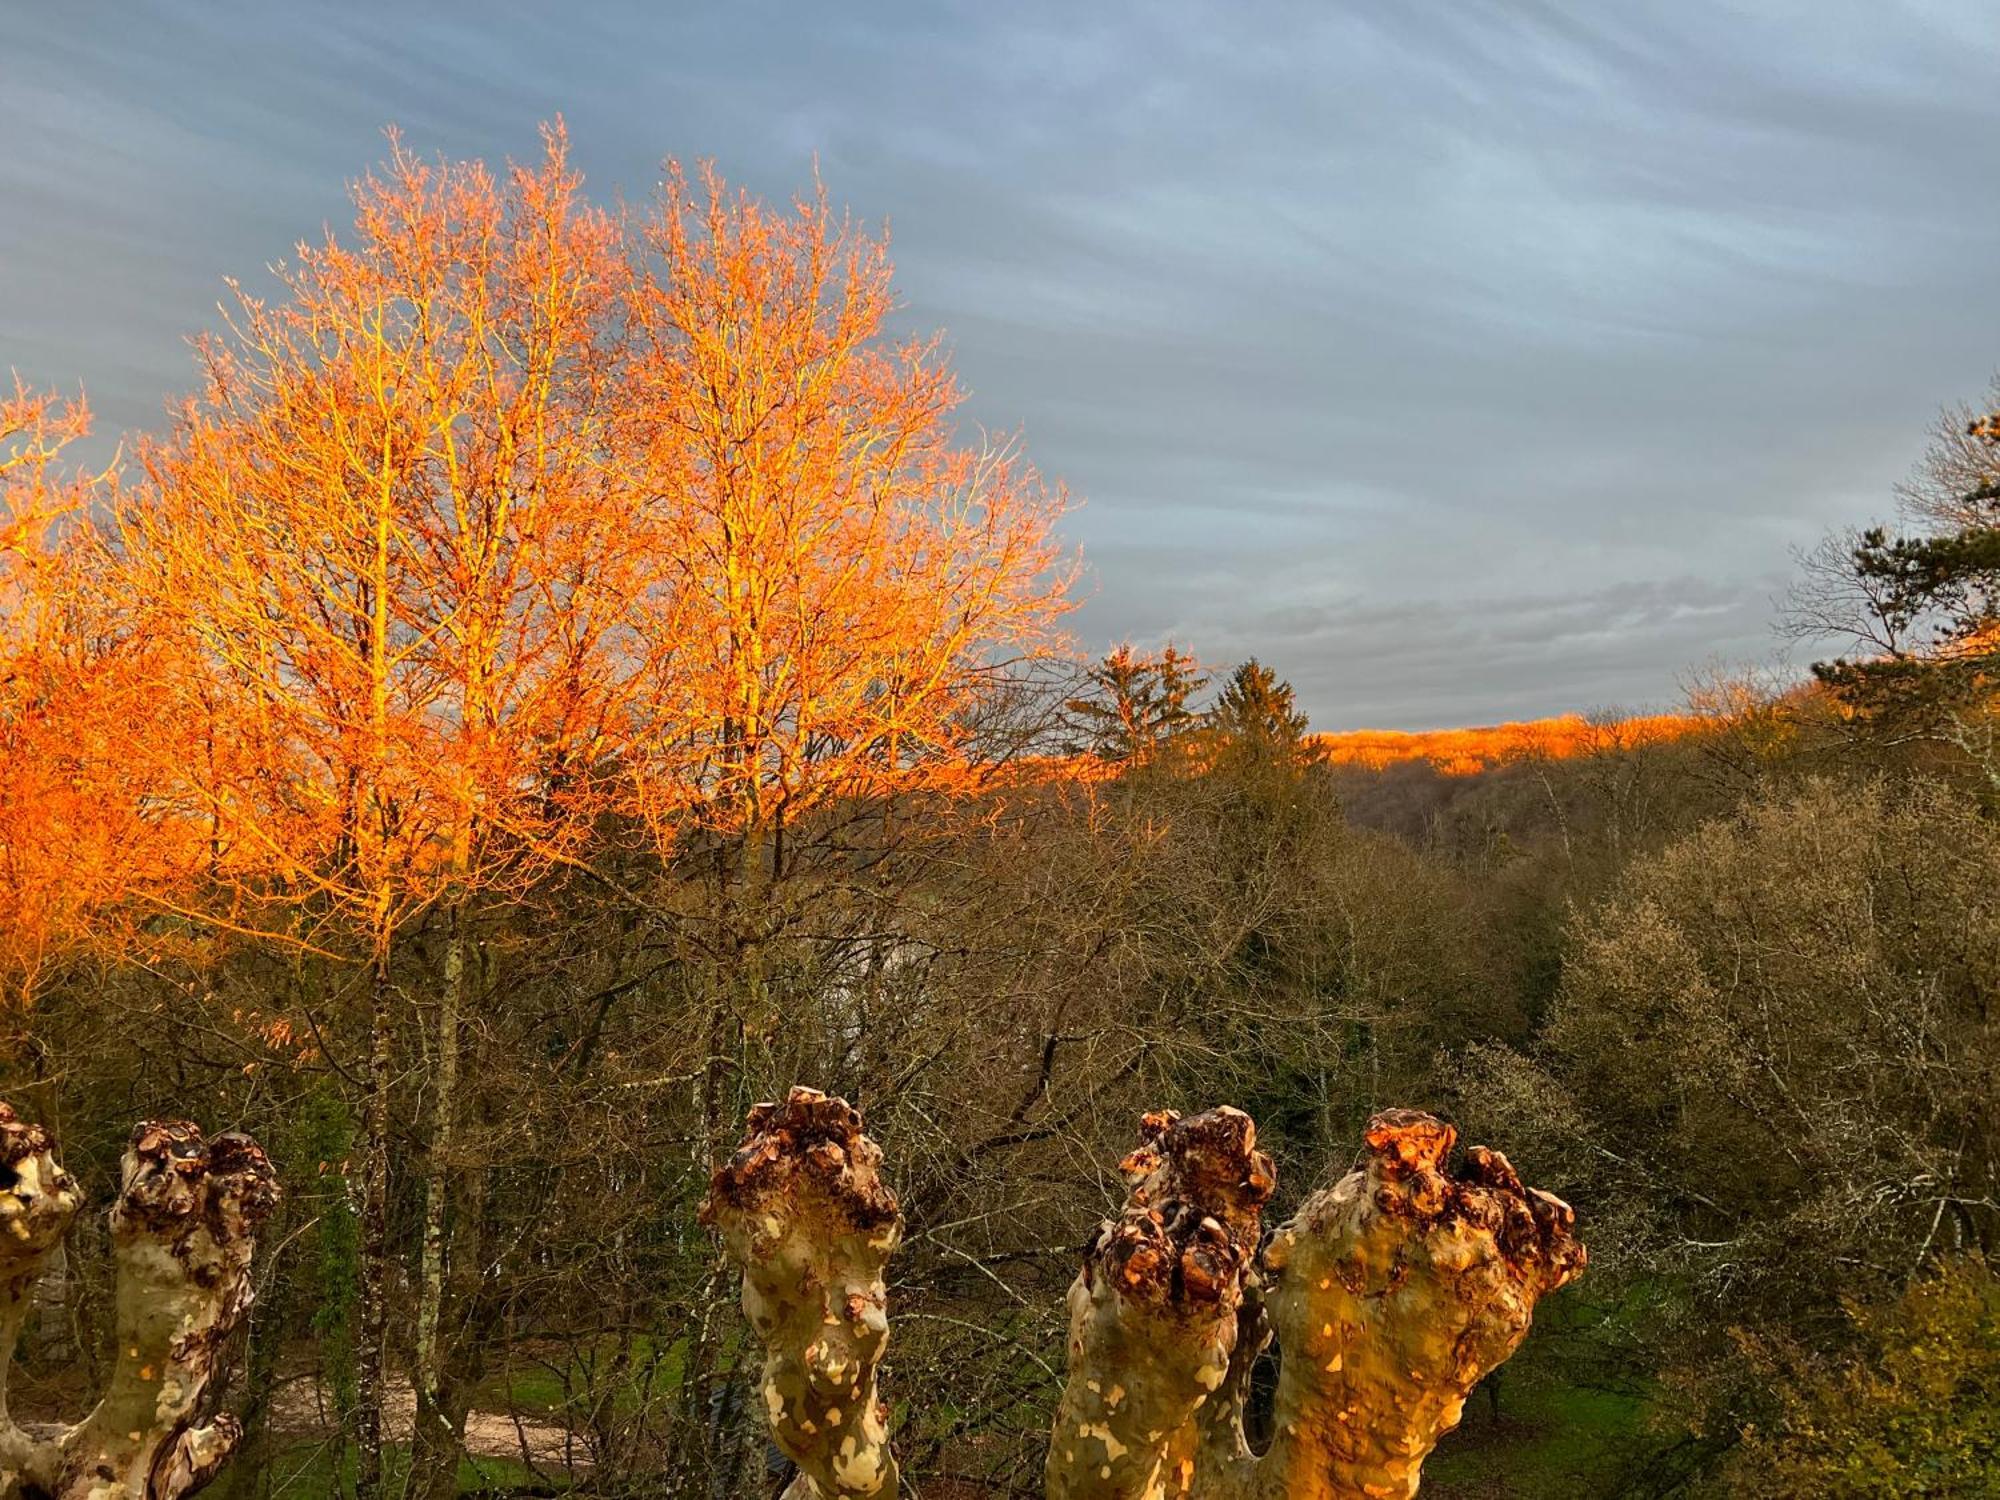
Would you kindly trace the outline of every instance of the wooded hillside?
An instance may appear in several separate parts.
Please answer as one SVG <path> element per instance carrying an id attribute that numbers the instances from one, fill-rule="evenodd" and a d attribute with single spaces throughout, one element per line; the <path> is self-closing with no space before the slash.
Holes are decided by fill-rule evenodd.
<path id="1" fill-rule="evenodd" d="M 167 422 L 102 468 L 77 462 L 85 404 L 21 387 L 0 408 L 0 954 L 6 990 L 0 1093 L 57 1135 L 80 1191 L 110 1202 L 136 1117 L 253 1134 L 275 1175 L 248 1307 L 217 1384 L 245 1427 L 225 1495 L 767 1496 L 825 1455 L 769 1406 L 765 1336 L 736 1310 L 739 1276 L 760 1266 L 759 1177 L 726 1166 L 803 1084 L 858 1110 L 901 1243 L 854 1270 L 896 1308 L 894 1343 L 858 1342 L 884 1410 L 866 1450 L 920 1495 L 1095 1494 L 1048 1435 L 1108 1425 L 1162 1474 L 1168 1454 L 1067 1375 L 1126 1336 L 1091 1277 L 1128 1270 L 1152 1190 L 1204 1207 L 1171 1243 L 1241 1307 L 1249 1274 L 1391 1233 L 1493 1239 L 1452 1378 L 1399 1364 L 1397 1484 L 1444 1429 L 1427 1495 L 1974 1494 L 2000 1470 L 1994 1255 L 2000 1218 L 2000 842 L 1993 664 L 1995 425 L 1948 419 L 1924 505 L 1821 555 L 1799 617 L 1863 642 L 1808 684 L 1728 685 L 1685 714 L 1580 718 L 1428 736 L 1314 736 L 1277 669 L 1125 647 L 1092 664 L 1063 633 L 1078 564 L 1058 533 L 1066 498 L 1009 438 L 971 438 L 941 342 L 896 340 L 887 245 L 813 195 L 780 207 L 676 168 L 656 200 L 614 213 L 591 204 L 555 130 L 540 161 L 499 171 L 396 153 L 356 188 L 354 226 L 299 248 L 271 297 L 241 295 Z M 24 1423 L 75 1414 L 120 1368 L 116 1233 L 77 1216 L 26 1330 L 7 1400 Z M 1230 1376 L 1247 1495 L 1295 1466 L 1305 1366 L 1255 1349 Z M 1186 1186 L 1208 1132 L 1275 1176 L 1249 1204 Z M 1313 1296 L 1271 1303 L 1296 1351 L 1340 1308 L 1331 1258 Z M 1574 1276 L 1573 1227 L 1524 1181 L 1566 1200 L 1593 1271 L 1550 1301 L 1512 1364 L 1534 1298 Z M 1259 1223 L 1307 1225 L 1276 1257 Z"/>

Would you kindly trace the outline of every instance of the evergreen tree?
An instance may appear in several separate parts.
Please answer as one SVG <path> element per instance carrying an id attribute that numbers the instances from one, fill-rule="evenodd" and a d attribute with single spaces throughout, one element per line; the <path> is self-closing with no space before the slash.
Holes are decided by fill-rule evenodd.
<path id="1" fill-rule="evenodd" d="M 1196 716 L 1188 702 L 1207 682 L 1194 658 L 1169 644 L 1157 655 L 1138 653 L 1127 643 L 1116 648 L 1087 673 L 1088 692 L 1066 703 L 1080 742 L 1077 747 L 1109 760 L 1138 760 L 1195 724 Z"/>
<path id="2" fill-rule="evenodd" d="M 1295 747 L 1308 727 L 1307 716 L 1296 708 L 1294 691 L 1290 683 L 1277 677 L 1273 669 L 1252 657 L 1234 669 L 1208 716 L 1212 727 L 1228 737 L 1246 742 Z"/>
<path id="3" fill-rule="evenodd" d="M 1877 526 L 1831 538 L 1810 562 L 1807 583 L 1794 600 L 1792 627 L 1800 634 L 1846 634 L 1860 650 L 1853 656 L 1815 663 L 1814 674 L 1860 719 L 1906 730 L 1953 723 L 1992 707 L 2000 688 L 2000 414 L 1968 418 L 1962 411 L 1942 426 L 1918 476 L 1903 492 L 1907 529 L 1899 533 Z"/>

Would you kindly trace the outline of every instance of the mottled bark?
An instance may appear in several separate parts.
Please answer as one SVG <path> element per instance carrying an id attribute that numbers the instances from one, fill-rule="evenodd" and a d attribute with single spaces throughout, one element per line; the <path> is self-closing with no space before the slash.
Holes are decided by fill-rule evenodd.
<path id="1" fill-rule="evenodd" d="M 1417 1494 L 1423 1460 L 1458 1420 L 1471 1389 L 1520 1345 L 1539 1297 L 1573 1279 L 1586 1263 L 1567 1204 L 1523 1185 L 1503 1155 L 1475 1147 L 1453 1168 L 1454 1129 L 1418 1111 L 1387 1111 L 1370 1122 L 1363 1162 L 1331 1189 L 1312 1195 L 1260 1250 L 1260 1213 L 1274 1182 L 1248 1116 L 1227 1107 L 1184 1119 L 1161 1112 L 1142 1120 L 1142 1145 L 1121 1165 L 1130 1185 L 1124 1210 L 1095 1235 L 1070 1294 L 1069 1374 L 1055 1420 L 1045 1478 L 1049 1500 L 1395 1500 Z M 796 1089 L 784 1105 L 758 1105 L 743 1149 L 716 1177 L 708 1208 L 744 1274 L 744 1305 L 766 1349 L 765 1395 L 775 1437 L 804 1471 L 792 1497 L 890 1494 L 895 1480 L 873 1388 L 883 1343 L 882 1268 L 900 1229 L 894 1202 L 876 1175 L 880 1154 L 844 1102 Z M 1243 1409 L 1257 1355 L 1275 1335 L 1282 1355 L 1273 1442 L 1260 1458 L 1244 1442 Z M 866 1391 L 872 1420 L 864 1442 L 831 1446 L 825 1405 Z M 843 1481 L 837 1458 L 868 1453 L 867 1488 Z"/>
<path id="2" fill-rule="evenodd" d="M 152 1122 L 136 1128 L 122 1163 L 120 1193 L 110 1215 L 117 1283 L 115 1321 L 117 1344 L 109 1387 L 86 1419 L 54 1439 L 31 1439 L 6 1422 L 0 1440 L 0 1496 L 8 1500 L 179 1500 L 204 1486 L 228 1459 L 241 1430 L 226 1414 L 197 1425 L 223 1346 L 251 1303 L 249 1272 L 256 1231 L 277 1201 L 276 1177 L 260 1148 L 246 1137 L 225 1134 L 210 1142 L 186 1122 Z M 22 1125 L 0 1104 L 0 1155 L 17 1150 L 13 1190 L 0 1195 L 1 1261 L 8 1268 L 8 1346 L 37 1274 L 77 1206 L 75 1187 L 54 1161 L 52 1142 L 39 1127 Z"/>
<path id="3" fill-rule="evenodd" d="M 1431 1116 L 1399 1109 L 1376 1116 L 1367 1130 L 1365 1162 L 1334 1187 L 1311 1196 L 1228 1285 L 1182 1276 L 1164 1309 L 1137 1298 L 1104 1303 L 1118 1330 L 1073 1327 L 1070 1374 L 1049 1460 L 1051 1500 L 1167 1500 L 1402 1500 L 1417 1493 L 1423 1460 L 1459 1419 L 1465 1399 L 1483 1376 L 1507 1358 L 1526 1334 L 1536 1299 L 1578 1275 L 1586 1260 L 1566 1204 L 1523 1186 L 1502 1155 L 1475 1147 L 1455 1174 L 1447 1168 L 1456 1132 Z M 1076 1429 L 1072 1406 L 1128 1355 L 1119 1341 L 1144 1343 L 1146 1379 L 1171 1381 L 1195 1367 L 1199 1378 L 1175 1388 L 1189 1415 L 1177 1429 Z M 1248 1217 L 1242 1233 L 1256 1236 L 1254 1208 L 1270 1190 L 1252 1139 L 1206 1171 L 1177 1174 L 1183 1196 L 1166 1221 Z M 1281 1355 L 1272 1444 L 1261 1458 L 1243 1440 L 1242 1411 L 1251 1363 L 1273 1335 Z M 1072 1297 L 1106 1274 L 1123 1226 L 1154 1210 L 1141 1176 L 1118 1225 L 1108 1225 L 1088 1255 Z M 1230 1110 L 1181 1121 L 1146 1121 L 1147 1138 L 1186 1155 L 1182 1139 L 1212 1138 Z M 1213 1399 L 1198 1387 L 1216 1378 L 1212 1351 L 1226 1339 L 1234 1355 Z M 1237 1307 L 1236 1326 L 1220 1336 L 1206 1325 L 1224 1301 Z M 1151 1445 L 1108 1458 L 1113 1447 L 1133 1448 L 1135 1434 Z"/>
<path id="4" fill-rule="evenodd" d="M 1054 1424 L 1045 1477 L 1049 1500 L 1153 1496 L 1185 1489 L 1196 1469 L 1194 1413 L 1225 1384 L 1237 1344 L 1245 1277 L 1256 1255 L 1261 1207 L 1273 1188 L 1272 1164 L 1255 1146 L 1255 1124 L 1241 1111 L 1223 1108 L 1183 1120 L 1163 1112 L 1142 1120 L 1142 1145 L 1120 1164 L 1130 1184 L 1124 1212 L 1102 1226 L 1070 1291 L 1069 1379 Z"/>
<path id="5" fill-rule="evenodd" d="M 731 1161 L 715 1173 L 704 1216 L 719 1229 L 729 1253 L 743 1271 L 742 1306 L 765 1350 L 760 1390 L 773 1438 L 800 1470 L 785 1500 L 858 1500 L 896 1495 L 900 1479 L 875 1378 L 889 1336 L 883 1270 L 903 1227 L 895 1197 L 878 1175 L 881 1153 L 846 1102 L 796 1087 L 782 1104 L 760 1104 L 750 1112 L 747 1139 Z"/>
<path id="6" fill-rule="evenodd" d="M 48 1448 L 20 1430 L 7 1410 L 7 1382 L 22 1326 L 31 1309 L 35 1286 L 82 1200 L 75 1181 L 55 1160 L 53 1139 L 41 1125 L 22 1123 L 11 1106 L 0 1102 L 0 1495 L 11 1499 L 19 1493 L 23 1475 L 33 1471 L 37 1458 Z"/>
<path id="7" fill-rule="evenodd" d="M 1511 1355 L 1526 1335 L 1537 1299 L 1581 1273 L 1587 1255 L 1572 1233 L 1575 1215 L 1560 1199 L 1523 1186 L 1504 1155 L 1475 1146 L 1455 1173 L 1448 1166 L 1456 1132 L 1428 1115 L 1398 1110 L 1376 1116 L 1368 1128 L 1366 1161 L 1330 1190 L 1316 1194 L 1274 1235 L 1263 1256 L 1271 1319 L 1282 1355 L 1273 1445 L 1255 1467 L 1254 1494 L 1297 1500 L 1355 1500 L 1416 1495 L 1422 1463 L 1445 1433 L 1457 1426 L 1466 1398 L 1483 1377 Z"/>

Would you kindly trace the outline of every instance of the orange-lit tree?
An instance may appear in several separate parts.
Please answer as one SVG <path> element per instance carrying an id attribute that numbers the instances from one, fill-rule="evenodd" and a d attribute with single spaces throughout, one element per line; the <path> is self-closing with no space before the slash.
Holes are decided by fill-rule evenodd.
<path id="1" fill-rule="evenodd" d="M 741 980 L 740 999 L 755 1007 L 761 949 L 795 912 L 782 894 L 796 865 L 800 830 L 829 807 L 887 804 L 910 787 L 950 785 L 981 758 L 977 715 L 1008 668 L 1053 649 L 1071 568 L 1052 532 L 1065 497 L 1040 481 L 1011 444 L 962 446 L 951 422 L 962 395 L 936 340 L 892 341 L 887 330 L 895 306 L 885 243 L 831 213 L 823 192 L 780 212 L 726 186 L 710 171 L 691 178 L 672 165 L 661 198 L 642 226 L 646 257 L 632 295 L 635 439 L 651 496 L 649 546 L 671 569 L 660 586 L 674 611 L 651 619 L 645 719 L 627 752 L 644 821 L 669 847 L 704 841 L 714 856 L 713 954 Z M 711 1074 L 708 1124 L 725 1125 Z"/>
<path id="2" fill-rule="evenodd" d="M 495 177 L 476 164 L 430 166 L 401 151 L 357 186 L 355 236 L 301 247 L 271 300 L 239 292 L 225 333 L 200 345 L 202 383 L 116 503 L 104 593 L 160 657 L 136 750 L 151 826 L 199 855 L 182 880 L 146 879 L 143 894 L 178 925 L 287 947 L 353 973 L 319 1002 L 354 1049 L 362 1111 L 359 1492 L 381 1493 L 395 1143 L 418 1140 L 423 1203 L 409 1361 L 418 1401 L 416 1492 L 451 1492 L 470 1384 L 450 1354 L 473 1257 L 455 1251 L 481 1177 L 458 1144 L 468 1008 L 493 987 L 479 934 L 555 868 L 607 869 L 606 829 L 641 827 L 651 852 L 713 872 L 697 911 L 674 914 L 713 973 L 700 1071 L 707 1137 L 727 1129 L 729 1060 L 761 1006 L 766 950 L 804 908 L 792 886 L 800 829 L 830 814 L 879 819 L 905 789 L 950 786 L 980 759 L 980 719 L 1010 666 L 1054 650 L 1070 569 L 1051 530 L 1063 504 L 1010 447 L 961 447 L 950 424 L 960 395 L 933 342 L 894 344 L 885 248 L 810 200 L 783 212 L 672 170 L 666 198 L 632 230 L 586 209 L 557 130 L 540 165 Z"/>
<path id="3" fill-rule="evenodd" d="M 886 1023 L 873 999 L 896 950 L 931 825 L 911 804 L 970 781 L 993 753 L 986 715 L 1016 671 L 1056 649 L 1071 565 L 1053 534 L 1065 497 L 1037 477 L 1012 443 L 962 444 L 953 426 L 962 394 L 936 339 L 898 340 L 887 245 L 833 213 L 823 193 L 777 208 L 671 165 L 658 203 L 639 223 L 643 253 L 632 294 L 634 452 L 644 469 L 649 549 L 670 566 L 655 588 L 672 613 L 649 613 L 642 712 L 625 754 L 640 824 L 689 880 L 671 885 L 673 943 L 700 996 L 685 1048 L 698 1117 L 689 1166 L 694 1180 L 774 1064 L 774 1053 L 871 1035 Z M 683 1365 L 683 1420 L 701 1434 L 707 1464 L 728 1467 L 706 1408 L 725 1355 L 704 1314 Z"/>
<path id="4" fill-rule="evenodd" d="M 17 381 L 12 394 L 0 399 L 0 972 L 12 998 L 27 1004 L 65 961 L 92 950 L 106 951 L 131 933 L 119 901 L 142 866 L 157 878 L 172 863 L 160 828 L 148 822 L 139 770 L 122 750 L 123 729 L 146 696 L 145 647 L 123 630 L 104 588 L 104 553 L 90 515 L 91 502 L 109 487 L 110 471 L 86 471 L 67 461 L 91 421 L 85 403 L 30 390 Z"/>
<path id="5" fill-rule="evenodd" d="M 51 763 L 53 706 L 61 632 L 59 529 L 75 502 L 60 483 L 58 467 L 62 450 L 88 430 L 88 407 L 27 389 L 17 378 L 12 394 L 0 400 L 0 945 L 7 973 L 25 995 L 32 992 L 52 953 L 70 933 L 78 885 L 54 865 L 54 832 L 68 823 L 70 779 Z"/>
<path id="6" fill-rule="evenodd" d="M 559 129 L 540 164 L 495 177 L 477 164 L 429 166 L 396 147 L 385 169 L 357 184 L 354 239 L 300 247 L 274 302 L 239 293 L 226 335 L 200 346 L 204 385 L 178 412 L 170 438 L 142 451 L 146 480 L 119 510 L 124 582 L 155 635 L 181 643 L 190 666 L 152 738 L 154 768 L 184 819 L 203 828 L 211 856 L 190 915 L 351 962 L 367 977 L 364 1130 L 360 1399 L 355 1421 L 362 1495 L 380 1494 L 394 1085 L 413 1063 L 412 1015 L 432 1018 L 422 1126 L 425 1206 L 411 1366 L 419 1401 L 419 1479 L 455 1474 L 465 1405 L 446 1386 L 442 1337 L 451 1285 L 447 1236 L 470 954 L 482 909 L 573 853 L 595 810 L 593 770 L 607 746 L 618 679 L 630 676 L 628 566 L 638 567 L 624 479 L 608 444 L 619 385 L 620 231 L 583 204 Z M 429 972 L 408 936 L 427 915 L 444 923 L 442 972 Z"/>

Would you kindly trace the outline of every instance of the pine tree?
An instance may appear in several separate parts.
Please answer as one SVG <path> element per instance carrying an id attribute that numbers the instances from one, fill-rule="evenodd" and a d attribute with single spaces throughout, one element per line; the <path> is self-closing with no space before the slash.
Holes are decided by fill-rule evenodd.
<path id="1" fill-rule="evenodd" d="M 1209 715 L 1210 726 L 1233 740 L 1287 747 L 1296 746 L 1308 727 L 1307 716 L 1296 708 L 1294 691 L 1290 683 L 1277 677 L 1275 671 L 1252 656 L 1232 672 Z"/>
<path id="2" fill-rule="evenodd" d="M 1794 629 L 1804 633 L 1832 631 L 1850 636 L 1861 650 L 1858 656 L 1814 663 L 1813 673 L 1861 720 L 1914 730 L 1962 722 L 1965 714 L 1991 708 L 2000 692 L 2000 413 L 1970 417 L 1962 411 L 1946 418 L 1917 478 L 1903 492 L 1908 529 L 1900 533 L 1878 526 L 1832 538 L 1811 561 L 1802 602 L 1795 599 Z"/>
<path id="3" fill-rule="evenodd" d="M 1066 703 L 1083 748 L 1107 760 L 1140 760 L 1197 722 L 1189 700 L 1208 683 L 1194 658 L 1169 644 L 1157 655 L 1137 653 L 1128 643 L 1116 648 L 1087 673 L 1088 692 Z"/>

